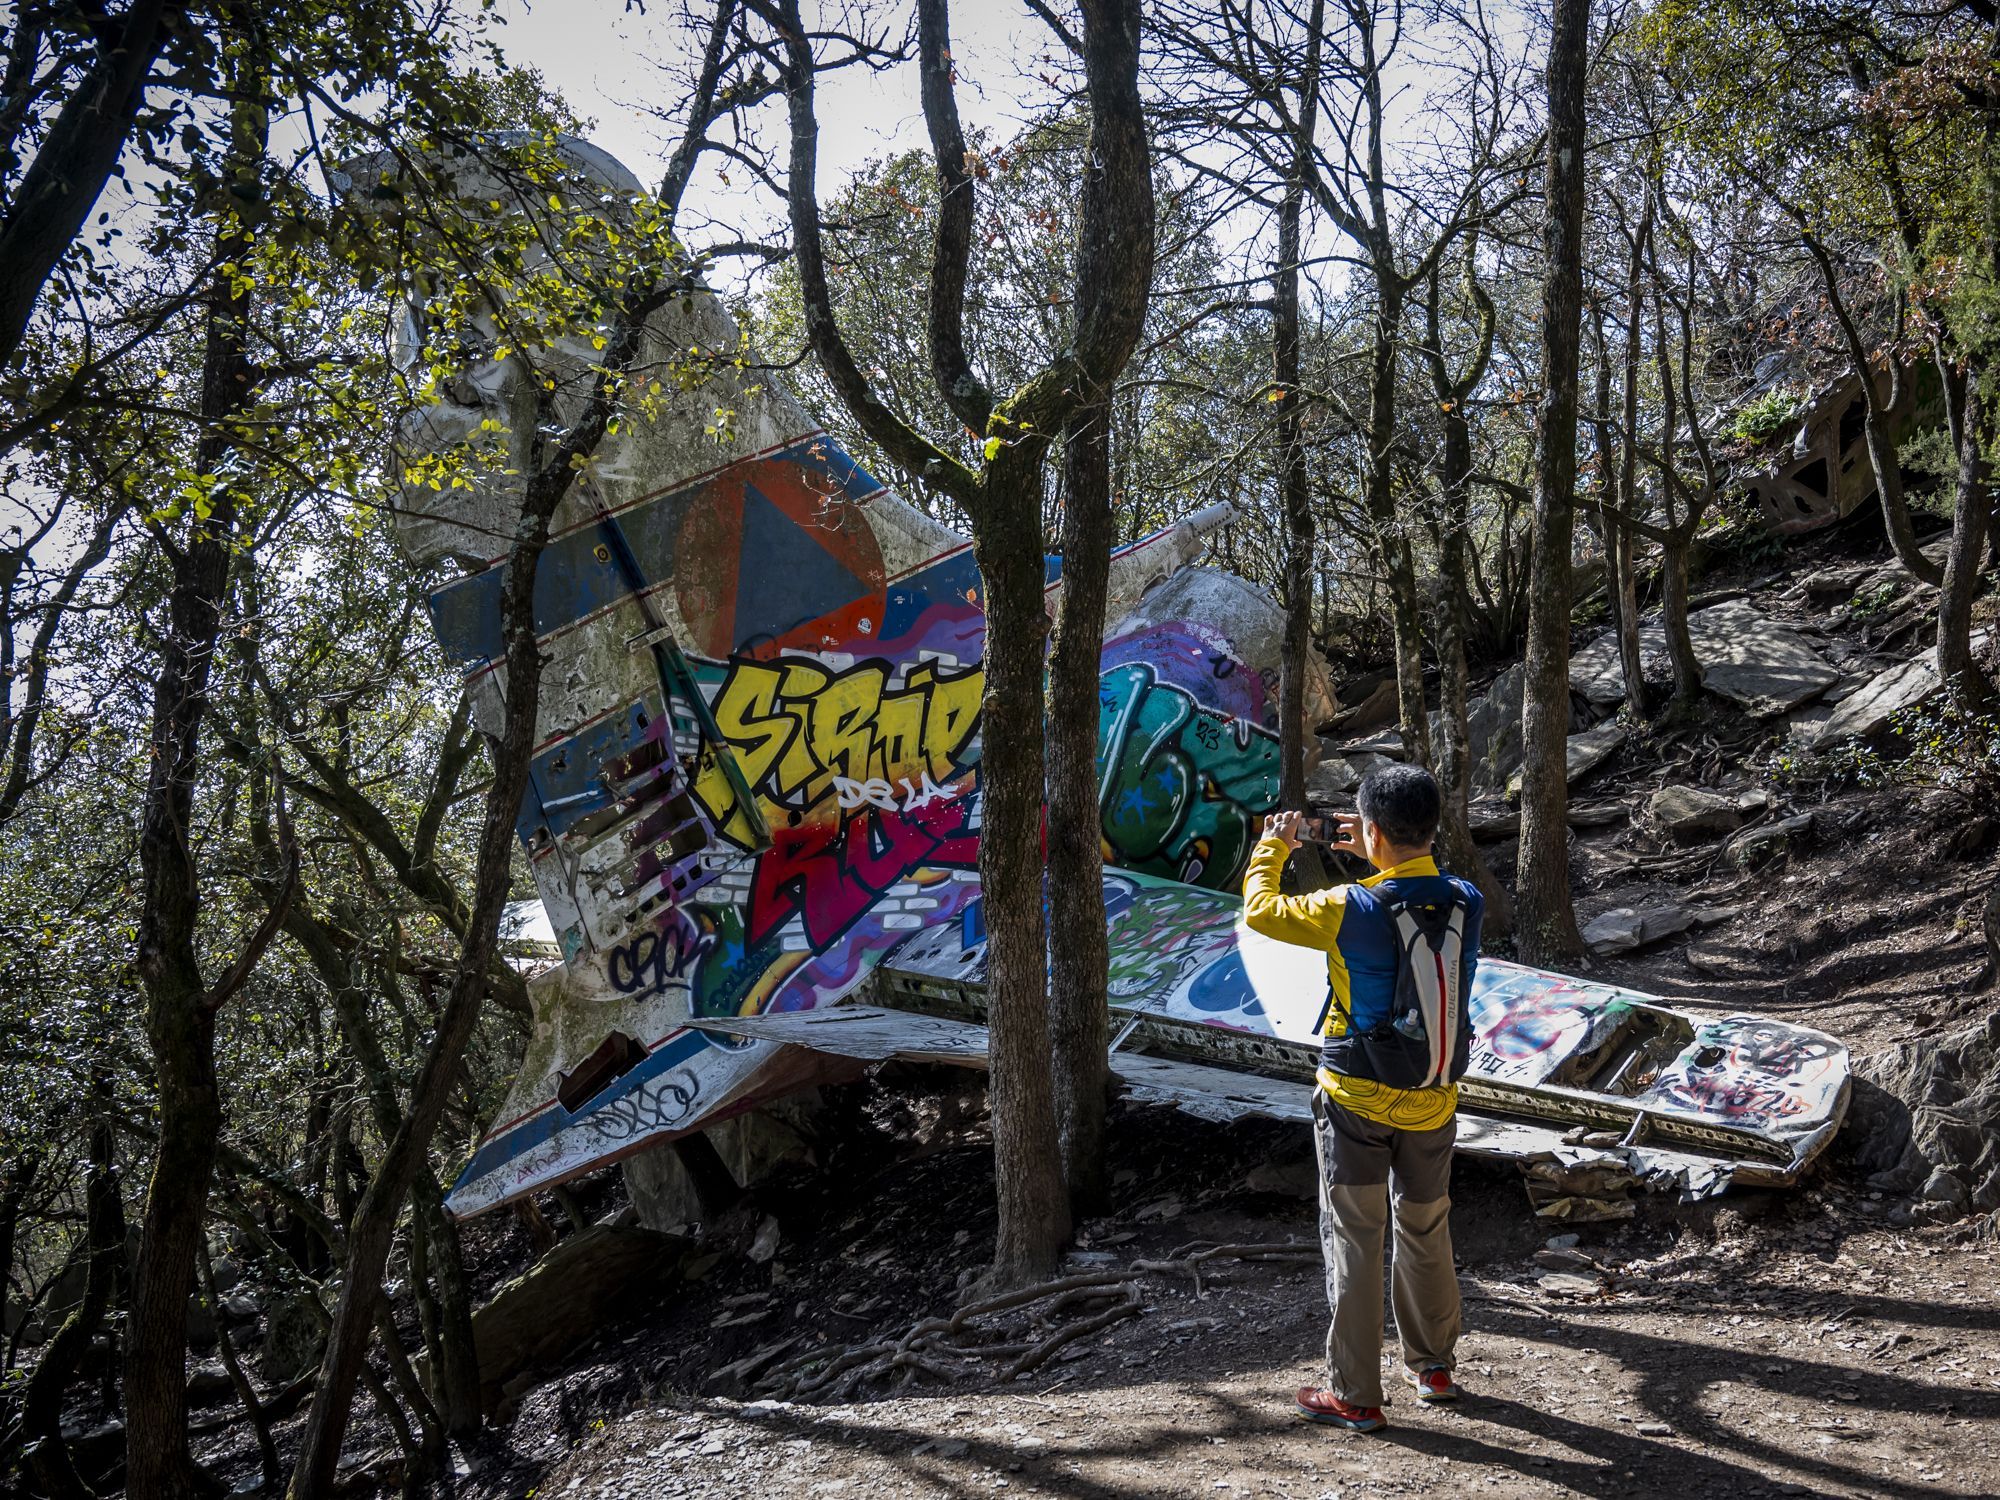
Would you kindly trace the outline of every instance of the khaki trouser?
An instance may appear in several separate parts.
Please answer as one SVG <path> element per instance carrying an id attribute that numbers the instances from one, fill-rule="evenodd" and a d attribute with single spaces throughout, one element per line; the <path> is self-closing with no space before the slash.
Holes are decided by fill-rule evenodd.
<path id="1" fill-rule="evenodd" d="M 1449 1230 L 1449 1176 L 1456 1120 L 1429 1131 L 1406 1131 L 1368 1120 L 1315 1090 L 1315 1136 L 1320 1172 L 1321 1231 L 1331 1318 L 1326 1347 L 1329 1388 L 1349 1403 L 1376 1408 L 1382 1404 L 1383 1258 L 1393 1179 L 1395 1242 L 1391 1295 L 1404 1363 L 1414 1372 L 1433 1367 L 1453 1368 L 1462 1309 Z"/>

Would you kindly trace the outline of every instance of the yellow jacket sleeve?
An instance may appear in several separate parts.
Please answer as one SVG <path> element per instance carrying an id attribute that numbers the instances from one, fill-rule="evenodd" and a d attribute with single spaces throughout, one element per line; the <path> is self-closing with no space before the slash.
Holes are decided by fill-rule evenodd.
<path id="1" fill-rule="evenodd" d="M 1280 893 L 1280 878 L 1288 853 L 1283 840 L 1267 835 L 1254 847 L 1244 880 L 1244 915 L 1247 925 L 1258 934 L 1296 945 L 1332 951 L 1340 928 L 1346 897 L 1346 886 L 1338 885 L 1300 896 L 1287 896 Z"/>

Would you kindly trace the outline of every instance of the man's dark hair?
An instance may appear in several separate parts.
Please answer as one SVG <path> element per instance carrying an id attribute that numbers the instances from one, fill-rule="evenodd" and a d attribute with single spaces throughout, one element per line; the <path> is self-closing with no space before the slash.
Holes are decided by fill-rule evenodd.
<path id="1" fill-rule="evenodd" d="M 1365 776 L 1358 789 L 1357 804 L 1362 817 L 1375 826 L 1390 843 L 1400 848 L 1427 847 L 1436 833 L 1441 814 L 1441 792 L 1432 774 L 1421 767 L 1399 763 L 1381 767 Z"/>

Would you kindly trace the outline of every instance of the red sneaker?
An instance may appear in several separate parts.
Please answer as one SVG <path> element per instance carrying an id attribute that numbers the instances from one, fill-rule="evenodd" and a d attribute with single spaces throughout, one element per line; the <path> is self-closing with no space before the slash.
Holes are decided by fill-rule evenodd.
<path id="1" fill-rule="evenodd" d="M 1373 1432 L 1386 1426 L 1386 1420 L 1380 1408 L 1359 1406 L 1348 1402 L 1327 1388 L 1301 1387 L 1296 1391 L 1295 1402 L 1298 1413 L 1306 1419 L 1359 1432 Z"/>
<path id="2" fill-rule="evenodd" d="M 1433 1366 L 1417 1372 L 1405 1372 L 1405 1380 L 1415 1388 L 1419 1400 L 1428 1404 L 1450 1403 L 1458 1400 L 1462 1394 L 1461 1388 L 1454 1380 L 1450 1371 L 1442 1366 Z"/>

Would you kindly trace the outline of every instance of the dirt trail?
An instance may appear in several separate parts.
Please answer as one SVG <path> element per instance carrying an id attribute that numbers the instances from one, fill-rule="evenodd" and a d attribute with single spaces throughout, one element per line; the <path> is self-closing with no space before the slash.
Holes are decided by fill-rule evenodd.
<path id="1" fill-rule="evenodd" d="M 1080 1497 L 1210 1496 L 1348 1497 L 1436 1492 L 1501 1496 L 1684 1497 L 1690 1495 L 1976 1496 L 2000 1492 L 2000 1311 L 1992 1302 L 1993 1250 L 1945 1244 L 1939 1234 L 1840 1236 L 1832 1222 L 1847 1206 L 1827 1205 L 1783 1236 L 1738 1234 L 1653 1258 L 1596 1246 L 1617 1288 L 1597 1302 L 1560 1301 L 1539 1288 L 1532 1264 L 1490 1265 L 1466 1275 L 1467 1325 L 1461 1368 L 1469 1398 L 1454 1410 L 1393 1398 L 1387 1433 L 1362 1437 L 1308 1425 L 1289 1415 L 1289 1389 L 1312 1376 L 1324 1307 L 1315 1270 L 1232 1268 L 1198 1300 L 1187 1285 L 1150 1284 L 1146 1315 L 1093 1344 L 1084 1358 L 1008 1390 L 979 1387 L 823 1408 L 657 1398 L 585 1438 L 541 1483 L 539 1494 L 701 1496 L 765 1494 L 953 1496 L 996 1493 Z M 1188 1226 L 1217 1233 L 1266 1228 L 1239 1219 Z"/>
<path id="2" fill-rule="evenodd" d="M 949 1385 L 927 1378 L 820 1406 L 717 1399 L 717 1373 L 774 1345 L 838 1354 L 959 1306 L 992 1241 L 990 1160 L 976 1130 L 933 1132 L 935 1099 L 909 1103 L 913 1074 L 890 1069 L 879 1093 L 846 1094 L 849 1122 L 880 1113 L 843 1153 L 756 1194 L 783 1234 L 771 1266 L 732 1260 L 672 1305 L 641 1309 L 533 1391 L 460 1491 L 475 1498 L 1042 1495 L 1107 1500 L 1160 1496 L 1358 1497 L 1428 1493 L 1506 1497 L 2000 1496 L 1999 1219 L 1914 1229 L 1910 1203 L 1871 1192 L 1843 1143 L 1799 1190 L 1684 1206 L 1649 1197 L 1632 1223 L 1584 1226 L 1574 1251 L 1548 1244 L 1566 1225 L 1534 1218 L 1515 1172 L 1461 1160 L 1454 1169 L 1454 1233 L 1466 1307 L 1461 1406 L 1436 1410 L 1393 1396 L 1387 1433 L 1360 1437 L 1302 1423 L 1291 1414 L 1291 1389 L 1316 1379 L 1326 1308 L 1317 1267 L 1217 1263 L 1198 1294 L 1186 1277 L 1141 1276 L 1144 1310 L 1009 1385 L 975 1359 Z M 1586 795 L 1621 797 L 1635 812 L 1661 783 L 1746 777 L 1770 788 L 1772 817 L 1809 807 L 1813 826 L 1773 863 L 1739 872 L 1712 851 L 1684 857 L 1632 820 L 1580 832 L 1576 873 L 1583 914 L 1660 899 L 1705 902 L 1728 913 L 1665 943 L 1593 965 L 1590 973 L 1699 1009 L 1758 1011 L 1833 1031 L 1861 1057 L 1992 1008 L 1968 983 L 1980 963 L 1977 916 L 1992 875 L 1993 820 L 1947 795 L 1792 784 L 1781 773 L 1782 737 L 1716 716 L 1672 743 L 1638 736 Z M 1126 1264 L 1203 1243 L 1315 1242 L 1309 1138 L 1263 1122 L 1213 1127 L 1162 1110 L 1128 1111 L 1115 1124 L 1116 1212 L 1086 1228 L 1081 1266 Z M 1748 587 L 1758 608 L 1811 629 L 1816 614 L 1781 576 Z M 1802 549 L 1790 572 L 1842 559 L 1852 539 L 1833 535 Z"/>

